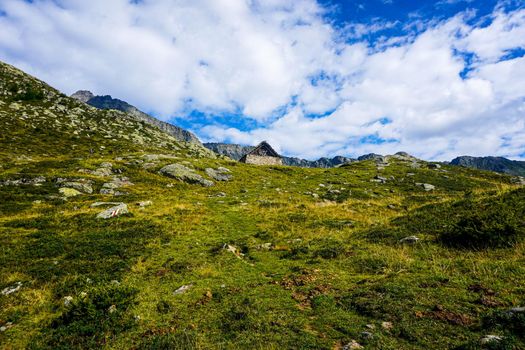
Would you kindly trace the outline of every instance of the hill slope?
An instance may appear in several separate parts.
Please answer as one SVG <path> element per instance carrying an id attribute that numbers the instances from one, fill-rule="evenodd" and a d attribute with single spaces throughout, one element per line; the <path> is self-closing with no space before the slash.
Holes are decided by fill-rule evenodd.
<path id="1" fill-rule="evenodd" d="M 81 90 L 70 96 L 99 109 L 110 109 L 122 111 L 129 114 L 139 121 L 142 121 L 148 124 L 155 126 L 174 137 L 176 140 L 197 144 L 201 144 L 199 139 L 192 133 L 179 127 L 166 122 L 161 121 L 143 112 L 126 102 L 112 97 L 108 95 L 102 96 L 94 96 L 90 91 Z"/>
<path id="2" fill-rule="evenodd" d="M 2 129 L 0 151 L 0 348 L 11 349 L 330 349 L 357 348 L 357 343 L 368 349 L 436 349 L 525 348 L 524 323 L 525 248 L 524 243 L 525 189 L 514 184 L 511 176 L 421 161 L 402 154 L 369 159 L 329 169 L 249 165 L 219 158 L 193 144 L 181 143 L 153 126 L 139 122 L 119 111 L 101 111 L 65 96 L 41 82 L 9 66 L 1 64 L 0 122 Z M 496 345 L 483 340 L 488 334 L 501 337 Z"/>

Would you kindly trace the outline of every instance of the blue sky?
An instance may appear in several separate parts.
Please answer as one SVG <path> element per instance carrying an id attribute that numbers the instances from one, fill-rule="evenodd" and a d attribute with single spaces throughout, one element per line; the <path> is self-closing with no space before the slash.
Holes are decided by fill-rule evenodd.
<path id="1" fill-rule="evenodd" d="M 403 150 L 426 159 L 450 159 L 458 155 L 498 155 L 521 160 L 525 156 L 525 0 L 492 1 L 460 0 L 421 1 L 407 0 L 332 1 L 322 0 L 145 0 L 141 1 L 21 0 L 0 0 L 0 59 L 25 70 L 67 93 L 83 89 L 120 98 L 160 118 L 192 130 L 204 141 L 254 144 L 266 139 L 283 154 L 313 159 L 322 156 L 356 156 L 370 152 L 388 154 Z"/>

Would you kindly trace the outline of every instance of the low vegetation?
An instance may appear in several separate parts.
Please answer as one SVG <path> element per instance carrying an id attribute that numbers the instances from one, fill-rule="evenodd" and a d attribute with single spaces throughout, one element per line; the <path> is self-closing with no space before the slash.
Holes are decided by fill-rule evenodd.
<path id="1" fill-rule="evenodd" d="M 130 120 L 118 120 L 104 131 L 86 129 L 91 120 L 113 115 L 86 109 L 77 130 L 80 136 L 72 141 L 60 126 L 51 128 L 54 119 L 42 118 L 41 131 L 29 133 L 34 122 L 21 116 L 34 108 L 40 113 L 56 103 L 46 97 L 40 102 L 19 100 L 0 104 L 0 121 L 12 137 L 0 139 L 0 349 L 69 349 L 342 349 L 356 343 L 368 349 L 524 349 L 525 292 L 524 191 L 509 176 L 444 165 L 440 167 L 402 156 L 389 157 L 386 164 L 369 160 L 331 169 L 253 166 L 213 157 L 197 147 L 174 141 L 145 126 L 140 132 Z M 158 173 L 164 166 L 179 163 L 214 184 L 210 187 L 189 183 Z M 105 207 L 96 202 L 126 203 L 127 211 L 106 219 L 96 218 Z M 206 168 L 230 170 L 230 181 L 217 181 L 206 175 Z M 127 126 L 139 137 L 150 137 L 150 142 L 129 142 L 120 132 Z M 57 118 L 65 125 L 71 108 L 81 108 L 80 103 L 55 95 L 71 106 Z M 67 199 L 60 191 L 67 184 L 82 191 Z M 9 107 L 11 102 L 18 105 L 16 112 Z M 102 136 L 114 132 L 114 138 Z"/>

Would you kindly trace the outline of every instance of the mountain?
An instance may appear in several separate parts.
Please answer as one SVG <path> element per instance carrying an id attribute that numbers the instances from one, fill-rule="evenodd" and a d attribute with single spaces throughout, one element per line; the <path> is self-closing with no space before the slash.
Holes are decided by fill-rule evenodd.
<path id="1" fill-rule="evenodd" d="M 336 156 L 332 158 L 320 158 L 317 160 L 313 161 L 292 157 L 283 157 L 283 165 L 294 166 L 309 168 L 329 168 L 355 161 L 355 159 L 340 156 Z M 216 143 L 204 143 L 204 147 L 208 148 L 218 154 L 223 155 L 235 160 L 239 160 L 244 155 L 254 149 L 254 146 L 245 146 L 236 144 Z"/>
<path id="2" fill-rule="evenodd" d="M 449 163 L 452 165 L 461 166 L 478 169 L 484 170 L 488 170 L 508 174 L 521 176 L 525 176 L 525 161 L 518 161 L 510 160 L 506 158 L 502 157 L 479 157 L 465 156 L 461 156 L 454 159 Z"/>
<path id="3" fill-rule="evenodd" d="M 207 148 L 220 155 L 226 156 L 234 160 L 239 160 L 246 154 L 251 151 L 256 147 L 252 146 L 245 146 L 236 144 L 216 143 L 204 143 L 203 145 Z"/>
<path id="4" fill-rule="evenodd" d="M 71 155 L 79 156 L 153 150 L 169 150 L 176 153 L 186 152 L 215 158 L 215 154 L 199 144 L 185 143 L 156 126 L 143 122 L 134 115 L 117 110 L 103 110 L 93 107 L 73 98 L 68 97 L 45 83 L 7 64 L 0 62 L 0 129 L 3 131 L 0 136 L 0 157 L 4 158 L 14 153 L 22 157 L 34 155 L 60 156 Z M 87 98 L 88 94 L 82 93 Z"/>
<path id="5" fill-rule="evenodd" d="M 155 126 L 174 137 L 178 140 L 191 143 L 201 144 L 199 139 L 192 133 L 184 129 L 166 122 L 161 121 L 143 112 L 126 102 L 112 97 L 108 95 L 102 96 L 95 96 L 90 91 L 80 90 L 70 96 L 71 97 L 100 109 L 110 110 L 110 109 L 122 111 L 128 113 L 136 119 Z"/>

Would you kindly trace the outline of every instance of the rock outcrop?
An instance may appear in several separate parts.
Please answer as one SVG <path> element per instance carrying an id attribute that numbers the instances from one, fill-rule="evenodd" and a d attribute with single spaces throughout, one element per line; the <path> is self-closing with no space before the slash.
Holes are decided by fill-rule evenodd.
<path id="1" fill-rule="evenodd" d="M 127 113 L 139 121 L 142 121 L 148 124 L 155 126 L 174 137 L 180 141 L 202 145 L 201 144 L 200 140 L 192 133 L 184 129 L 168 123 L 159 120 L 143 112 L 126 102 L 112 97 L 108 95 L 102 96 L 95 96 L 90 91 L 80 90 L 70 96 L 71 97 L 88 104 L 99 109 L 112 110 L 110 109 L 117 110 Z"/>
<path id="2" fill-rule="evenodd" d="M 482 157 L 463 156 L 453 159 L 449 164 L 454 165 L 472 168 L 484 170 L 488 170 L 508 174 L 521 176 L 525 176 L 525 161 L 518 161 L 510 160 L 506 158 L 502 157 Z"/>

